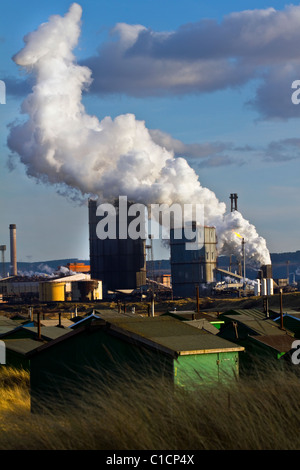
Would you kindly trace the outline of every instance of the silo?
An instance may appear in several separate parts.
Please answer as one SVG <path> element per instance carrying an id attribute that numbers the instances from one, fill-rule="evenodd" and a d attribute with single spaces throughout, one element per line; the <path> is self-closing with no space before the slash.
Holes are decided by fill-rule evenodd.
<path id="1" fill-rule="evenodd" d="M 263 296 L 267 295 L 267 280 L 266 278 L 262 278 L 261 281 L 261 293 Z"/>
<path id="2" fill-rule="evenodd" d="M 63 282 L 50 282 L 44 281 L 46 282 L 41 282 L 39 286 L 39 297 L 40 301 L 45 302 L 54 302 L 65 301 L 65 283 Z"/>
<path id="3" fill-rule="evenodd" d="M 116 228 L 116 235 L 115 239 L 108 238 L 102 239 L 97 236 L 97 225 L 104 217 L 96 215 L 97 209 L 97 201 L 93 200 L 89 200 L 89 233 L 91 278 L 101 280 L 104 290 L 112 290 L 133 289 L 146 284 L 146 253 L 145 238 L 132 239 L 128 237 L 122 240 L 119 236 L 119 217 L 117 207 Z M 128 226 L 134 218 L 128 216 L 127 220 Z"/>
<path id="4" fill-rule="evenodd" d="M 254 295 L 256 296 L 260 296 L 261 292 L 261 281 L 260 279 L 256 279 L 254 286 Z"/>
<path id="5" fill-rule="evenodd" d="M 217 259 L 217 250 L 216 245 L 217 243 L 215 227 L 202 226 L 197 226 L 193 223 L 193 232 L 197 233 L 197 238 L 194 239 L 199 241 L 194 243 L 186 237 L 184 228 L 170 230 L 171 266 L 171 272 L 173 292 L 174 296 L 179 297 L 195 297 L 196 289 L 198 285 L 200 293 L 205 289 L 207 289 L 207 285 L 215 281 L 215 274 Z"/>
<path id="6" fill-rule="evenodd" d="M 258 277 L 261 281 L 261 294 L 264 296 L 269 295 L 273 295 L 274 293 L 274 282 L 272 276 L 272 266 L 273 265 L 270 264 L 266 265 L 262 265 L 259 271 L 258 272 Z"/>
<path id="7" fill-rule="evenodd" d="M 272 278 L 268 278 L 267 281 L 267 291 L 268 295 L 273 295 L 274 293 L 274 282 Z"/>

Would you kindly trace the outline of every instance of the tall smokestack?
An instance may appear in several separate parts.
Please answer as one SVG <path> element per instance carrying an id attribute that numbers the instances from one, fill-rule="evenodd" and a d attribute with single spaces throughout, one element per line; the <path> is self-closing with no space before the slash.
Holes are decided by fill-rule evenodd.
<path id="1" fill-rule="evenodd" d="M 231 195 L 230 193 L 231 207 L 231 212 L 236 211 L 238 210 L 237 206 L 237 202 L 238 196 L 236 193 L 232 193 Z"/>
<path id="2" fill-rule="evenodd" d="M 10 231 L 10 261 L 11 259 L 10 273 L 13 277 L 17 275 L 17 264 L 16 245 L 16 225 L 11 223 L 9 227 Z"/>

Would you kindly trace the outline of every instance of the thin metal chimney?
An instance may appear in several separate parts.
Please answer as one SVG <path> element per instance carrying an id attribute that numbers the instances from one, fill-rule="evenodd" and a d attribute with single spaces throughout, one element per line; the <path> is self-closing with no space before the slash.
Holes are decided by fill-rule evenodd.
<path id="1" fill-rule="evenodd" d="M 1 245 L 0 247 L 2 262 L 2 277 L 4 278 L 6 276 L 5 263 L 5 257 L 6 245 Z"/>
<path id="2" fill-rule="evenodd" d="M 17 276 L 17 268 L 16 239 L 16 225 L 11 223 L 9 227 L 10 231 L 10 261 L 11 259 L 10 274 L 13 276 Z"/>
<path id="3" fill-rule="evenodd" d="M 238 196 L 236 193 L 232 193 L 231 195 L 230 193 L 231 207 L 231 212 L 236 211 L 238 210 L 237 206 L 237 202 Z"/>

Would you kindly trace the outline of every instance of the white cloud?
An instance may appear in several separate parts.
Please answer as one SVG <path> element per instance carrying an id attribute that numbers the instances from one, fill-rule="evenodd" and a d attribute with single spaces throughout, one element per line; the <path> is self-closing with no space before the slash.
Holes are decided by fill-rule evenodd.
<path id="1" fill-rule="evenodd" d="M 101 94 L 110 93 L 124 93 L 134 96 L 145 96 L 194 93 L 206 93 L 241 86 L 254 79 L 261 78 L 261 83 L 255 96 L 250 98 L 249 103 L 257 109 L 264 118 L 280 117 L 284 119 L 297 116 L 298 111 L 291 101 L 291 84 L 293 80 L 300 79 L 300 59 L 299 54 L 300 32 L 300 6 L 289 5 L 280 11 L 273 8 L 250 10 L 229 14 L 219 23 L 213 20 L 202 20 L 184 25 L 175 31 L 167 32 L 157 32 L 140 25 L 117 24 L 113 31 L 114 38 L 99 48 L 98 54 L 83 61 L 92 71 L 94 80 L 91 88 L 92 92 Z"/>

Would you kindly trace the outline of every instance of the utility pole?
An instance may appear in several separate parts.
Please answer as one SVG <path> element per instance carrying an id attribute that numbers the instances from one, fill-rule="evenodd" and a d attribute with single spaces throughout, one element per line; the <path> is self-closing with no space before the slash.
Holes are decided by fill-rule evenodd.
<path id="1" fill-rule="evenodd" d="M 242 238 L 243 257 L 243 268 L 244 284 L 244 289 L 246 292 L 246 267 L 245 250 L 245 240 L 246 239 Z"/>

